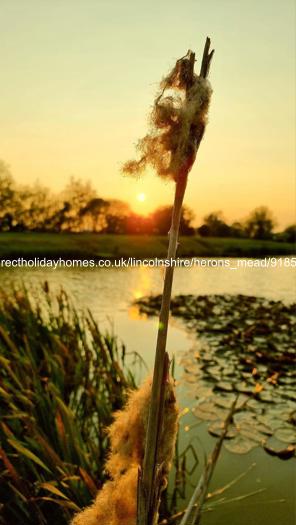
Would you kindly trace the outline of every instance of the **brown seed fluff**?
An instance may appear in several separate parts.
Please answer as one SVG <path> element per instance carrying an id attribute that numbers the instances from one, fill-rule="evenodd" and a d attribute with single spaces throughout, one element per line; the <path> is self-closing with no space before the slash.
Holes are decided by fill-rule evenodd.
<path id="1" fill-rule="evenodd" d="M 139 140 L 137 147 L 141 159 L 126 162 L 123 167 L 123 172 L 130 175 L 137 175 L 150 165 L 160 177 L 172 179 L 176 181 L 181 174 L 190 170 L 194 162 L 199 144 L 202 138 L 207 120 L 207 116 L 212 90 L 208 80 L 194 74 L 192 80 L 188 83 L 188 76 L 189 54 L 182 59 L 178 60 L 174 68 L 162 81 L 160 85 L 161 92 L 155 99 L 150 119 L 150 129 L 146 136 Z"/>
<path id="2" fill-rule="evenodd" d="M 72 525 L 136 525 L 136 512 L 138 471 L 143 461 L 149 409 L 151 394 L 151 380 L 149 377 L 139 389 L 130 392 L 125 408 L 115 414 L 114 421 L 108 431 L 110 439 L 111 448 L 106 467 L 111 479 L 105 483 L 104 487 L 99 491 L 94 503 L 75 516 Z M 178 412 L 174 390 L 173 380 L 169 380 L 166 385 L 164 427 L 161 434 L 158 462 L 162 467 L 163 476 L 162 487 L 166 486 L 174 451 L 178 425 Z"/>

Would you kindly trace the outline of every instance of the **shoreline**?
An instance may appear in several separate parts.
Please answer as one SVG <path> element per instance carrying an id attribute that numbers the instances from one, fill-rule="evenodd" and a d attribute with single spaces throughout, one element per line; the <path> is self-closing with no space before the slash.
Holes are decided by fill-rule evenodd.
<path id="1" fill-rule="evenodd" d="M 142 259 L 166 259 L 168 238 L 164 236 L 154 236 L 136 235 L 132 236 L 82 233 L 38 233 L 34 232 L 16 233 L 9 232 L 0 234 L 0 259 L 13 260 L 21 257 L 26 260 L 35 258 L 66 259 L 71 260 L 78 259 L 100 261 L 108 259 L 112 261 L 122 259 L 126 260 L 130 258 Z M 273 241 L 246 239 L 201 237 L 195 236 L 181 236 L 179 244 L 178 259 L 207 258 L 230 258 L 234 257 L 263 259 L 268 256 L 279 257 L 290 257 L 296 254 L 296 244 Z"/>

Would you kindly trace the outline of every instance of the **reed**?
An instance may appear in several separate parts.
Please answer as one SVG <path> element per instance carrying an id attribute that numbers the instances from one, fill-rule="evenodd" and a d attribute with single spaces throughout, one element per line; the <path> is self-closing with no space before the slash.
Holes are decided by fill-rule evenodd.
<path id="1" fill-rule="evenodd" d="M 88 504 L 106 479 L 105 466 L 109 441 L 105 430 L 112 420 L 112 413 L 123 406 L 129 390 L 136 387 L 136 379 L 131 370 L 142 364 L 137 354 L 128 355 L 124 346 L 110 333 L 102 333 L 90 313 L 78 313 L 63 290 L 54 298 L 46 283 L 43 290 L 37 290 L 38 300 L 34 300 L 25 289 L 8 294 L 1 291 L 0 298 L 0 510 L 0 525 L 44 525 L 50 523 L 57 525 L 66 525 L 73 514 Z M 126 363 L 135 361 L 133 368 Z"/>
<path id="2" fill-rule="evenodd" d="M 175 184 L 175 195 L 170 232 L 167 258 L 171 260 L 176 258 L 181 213 L 188 175 L 194 163 L 198 149 L 204 133 L 212 90 L 207 78 L 213 53 L 210 49 L 210 38 L 206 39 L 199 76 L 194 73 L 195 53 L 189 50 L 185 57 L 178 60 L 174 68 L 161 82 L 160 91 L 155 100 L 150 120 L 150 129 L 146 136 L 139 141 L 137 148 L 140 154 L 139 160 L 133 160 L 125 163 L 124 170 L 127 174 L 136 175 L 150 165 L 160 177 L 173 180 Z M 166 431 L 164 427 L 164 403 L 167 379 L 169 374 L 169 357 L 166 351 L 168 324 L 174 269 L 174 264 L 166 268 L 160 314 L 151 397 L 144 457 L 142 467 L 139 472 L 137 518 L 137 525 L 155 525 L 157 521 L 163 482 L 162 465 L 160 459 L 160 443 Z"/>

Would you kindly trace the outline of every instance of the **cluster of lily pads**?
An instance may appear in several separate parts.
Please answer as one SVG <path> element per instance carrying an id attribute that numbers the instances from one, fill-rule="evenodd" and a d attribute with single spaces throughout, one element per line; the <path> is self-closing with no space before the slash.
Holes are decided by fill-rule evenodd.
<path id="1" fill-rule="evenodd" d="M 296 357 L 295 341 L 296 337 L 296 328 L 295 305 L 286 305 L 282 302 L 241 295 L 206 296 L 178 295 L 171 302 L 171 313 L 182 320 L 190 331 L 196 333 L 196 343 L 193 349 L 183 355 L 184 380 L 196 400 L 193 410 L 198 419 L 208 422 L 208 431 L 215 436 L 220 436 L 223 429 L 224 422 L 236 396 L 237 404 L 224 443 L 229 452 L 246 453 L 260 444 L 270 454 L 285 460 L 295 456 L 296 444 L 296 371 L 295 367 Z M 156 315 L 160 307 L 161 296 L 151 296 L 138 299 L 139 310 L 148 315 Z"/>

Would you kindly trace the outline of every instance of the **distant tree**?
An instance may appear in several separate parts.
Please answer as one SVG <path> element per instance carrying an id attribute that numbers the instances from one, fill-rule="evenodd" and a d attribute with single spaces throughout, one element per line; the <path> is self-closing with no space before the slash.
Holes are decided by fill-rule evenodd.
<path id="1" fill-rule="evenodd" d="M 195 233 L 195 229 L 192 225 L 193 222 L 195 218 L 195 215 L 192 209 L 187 206 L 183 206 L 182 211 L 180 226 L 180 234 L 183 235 L 194 235 Z"/>
<path id="2" fill-rule="evenodd" d="M 236 221 L 231 224 L 230 229 L 231 237 L 238 238 L 243 238 L 247 236 L 244 225 L 241 222 L 237 221 Z"/>
<path id="3" fill-rule="evenodd" d="M 109 202 L 101 198 L 97 197 L 88 201 L 86 205 L 80 209 L 78 215 L 80 222 L 80 230 L 83 231 L 99 232 L 103 231 L 106 227 L 106 216 L 107 210 L 109 206 Z"/>
<path id="4" fill-rule="evenodd" d="M 288 242 L 295 243 L 296 241 L 296 224 L 294 224 L 289 226 L 282 232 L 281 236 L 283 241 Z"/>
<path id="5" fill-rule="evenodd" d="M 0 231 L 4 232 L 13 230 L 13 217 L 12 213 L 8 212 L 7 211 L 4 215 L 0 216 Z"/>
<path id="6" fill-rule="evenodd" d="M 204 237 L 208 237 L 210 236 L 210 232 L 209 227 L 205 224 L 203 224 L 197 228 L 197 232 L 200 236 Z"/>
<path id="7" fill-rule="evenodd" d="M 13 221 L 11 210 L 15 192 L 14 183 L 10 170 L 7 164 L 0 159 L 0 231 L 6 231 L 11 229 L 12 219 Z"/>
<path id="8" fill-rule="evenodd" d="M 11 199 L 13 195 L 14 191 L 14 182 L 9 167 L 4 161 L 0 160 L 0 209 L 2 209 Z"/>
<path id="9" fill-rule="evenodd" d="M 38 182 L 31 186 L 24 186 L 18 187 L 14 197 L 12 209 L 13 219 L 13 230 L 46 231 L 48 227 L 50 217 L 55 215 L 58 210 L 58 206 L 56 198 L 51 193 L 48 188 L 41 186 Z"/>
<path id="10" fill-rule="evenodd" d="M 247 234 L 250 238 L 259 239 L 268 239 L 272 238 L 273 230 L 276 224 L 272 213 L 266 206 L 262 206 L 253 210 L 250 214 L 246 221 L 245 225 L 245 229 Z"/>
<path id="11" fill-rule="evenodd" d="M 153 224 L 153 232 L 159 235 L 165 235 L 169 233 L 171 223 L 172 207 L 170 206 L 164 206 L 157 208 L 151 215 L 151 220 Z"/>
<path id="12" fill-rule="evenodd" d="M 217 211 L 211 213 L 204 217 L 204 221 L 202 225 L 197 229 L 198 233 L 202 236 L 206 236 L 229 237 L 231 234 L 231 228 L 224 220 L 223 214 L 221 211 Z"/>
<path id="13" fill-rule="evenodd" d="M 172 207 L 170 206 L 163 206 L 158 208 L 151 214 L 150 218 L 152 225 L 153 233 L 160 235 L 164 235 L 168 234 L 171 225 Z M 192 222 L 194 218 L 194 215 L 191 209 L 187 207 L 183 207 L 182 212 L 180 226 L 180 235 L 194 235 L 194 229 L 192 226 Z"/>
<path id="14" fill-rule="evenodd" d="M 127 218 L 126 216 L 125 225 L 125 233 L 130 234 L 151 234 L 155 233 L 153 230 L 153 224 L 150 216 L 146 217 L 142 215 L 131 212 Z"/>
<path id="15" fill-rule="evenodd" d="M 126 233 L 127 227 L 127 222 L 128 218 L 131 214 L 131 210 L 128 204 L 120 200 L 114 199 L 108 201 L 108 206 L 105 218 L 106 226 L 104 230 L 105 233 L 116 234 L 121 234 Z"/>
<path id="16" fill-rule="evenodd" d="M 64 200 L 68 201 L 74 208 L 78 211 L 84 206 L 92 199 L 97 198 L 97 193 L 95 189 L 94 189 L 89 181 L 84 182 L 79 179 L 72 176 L 69 181 L 62 193 L 62 196 L 64 196 Z"/>
<path id="17" fill-rule="evenodd" d="M 60 200 L 63 204 L 64 209 L 66 207 L 68 211 L 64 213 L 64 222 L 61 226 L 62 229 L 73 231 L 81 231 L 83 227 L 84 216 L 82 212 L 89 202 L 97 198 L 97 192 L 93 188 L 89 182 L 84 182 L 77 178 L 72 177 L 60 195 Z"/>
<path id="18" fill-rule="evenodd" d="M 57 201 L 57 208 L 46 220 L 44 226 L 46 231 L 60 232 L 67 229 L 69 222 L 68 218 L 70 213 L 71 207 L 68 202 L 63 202 Z"/>

